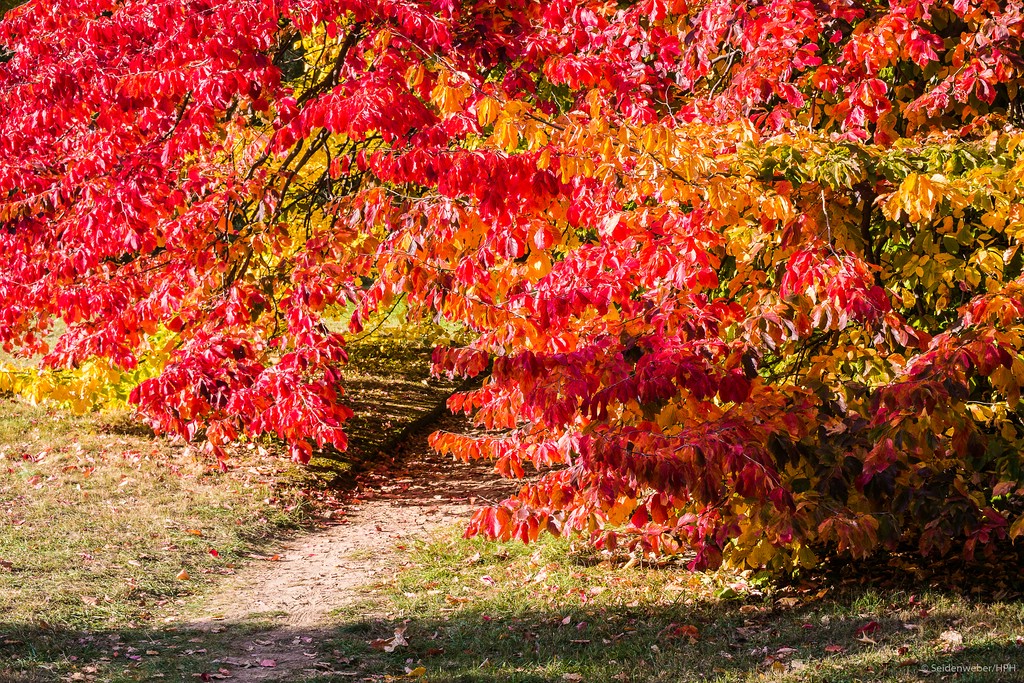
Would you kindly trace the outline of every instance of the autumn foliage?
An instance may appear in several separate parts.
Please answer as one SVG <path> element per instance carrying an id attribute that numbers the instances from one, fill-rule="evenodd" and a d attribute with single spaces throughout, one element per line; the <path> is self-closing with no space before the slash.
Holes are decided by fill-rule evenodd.
<path id="1" fill-rule="evenodd" d="M 994 541 L 1024 534 L 1021 387 L 1024 383 L 1024 159 L 1021 96 L 1024 19 L 1020 2 L 646 0 L 635 2 L 488 0 L 33 0 L 0 22 L 0 267 L 0 336 L 7 351 L 45 354 L 40 371 L 0 373 L 0 386 L 87 407 L 123 395 L 155 429 L 204 443 L 215 454 L 233 440 L 272 434 L 286 441 L 299 461 L 328 444 L 344 449 L 344 333 L 404 296 L 411 317 L 454 322 L 473 334 L 469 346 L 435 350 L 437 373 L 486 376 L 481 386 L 449 401 L 489 431 L 482 437 L 437 432 L 431 444 L 460 458 L 492 458 L 506 477 L 542 472 L 515 497 L 476 514 L 469 532 L 530 541 L 543 531 L 583 533 L 600 546 L 628 543 L 655 554 L 692 551 L 694 568 L 730 564 L 780 569 L 814 565 L 823 548 L 863 556 L 880 547 L 914 544 L 924 553 L 986 553 Z"/>

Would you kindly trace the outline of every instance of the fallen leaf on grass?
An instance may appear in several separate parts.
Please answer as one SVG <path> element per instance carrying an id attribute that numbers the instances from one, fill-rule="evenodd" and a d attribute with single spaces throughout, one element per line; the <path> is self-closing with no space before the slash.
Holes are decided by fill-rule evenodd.
<path id="1" fill-rule="evenodd" d="M 369 643 L 371 647 L 389 653 L 393 652 L 399 647 L 408 646 L 408 641 L 403 637 L 407 627 L 403 626 L 395 629 L 394 634 L 392 638 L 374 640 Z"/>
<path id="2" fill-rule="evenodd" d="M 0 559 L 0 569 L 7 571 L 13 571 L 14 565 L 12 562 L 6 560 Z"/>
<path id="3" fill-rule="evenodd" d="M 423 676 L 426 672 L 425 667 L 421 666 L 412 669 L 406 668 L 406 677 L 413 678 L 417 678 Z"/>
<path id="4" fill-rule="evenodd" d="M 177 580 L 184 581 L 188 580 L 191 578 L 189 573 L 186 569 L 182 569 L 175 577 Z"/>
<path id="5" fill-rule="evenodd" d="M 678 638 L 687 638 L 691 643 L 695 643 L 699 638 L 699 631 L 697 627 L 689 624 L 682 625 L 670 624 L 667 628 L 662 631 L 662 635 Z"/>
<path id="6" fill-rule="evenodd" d="M 943 649 L 948 651 L 962 649 L 963 645 L 963 637 L 961 633 L 955 630 L 947 630 L 940 634 L 939 639 Z"/>
<path id="7" fill-rule="evenodd" d="M 863 636 L 870 635 L 880 630 L 882 626 L 876 621 L 869 621 L 869 622 L 858 628 L 855 633 L 859 636 Z"/>
<path id="8" fill-rule="evenodd" d="M 266 668 L 272 668 L 277 666 L 276 660 L 267 658 L 268 659 L 263 659 L 259 660 L 259 666 Z"/>
<path id="9" fill-rule="evenodd" d="M 840 653 L 845 652 L 846 648 L 840 645 L 830 644 L 832 645 L 828 645 L 824 648 L 826 653 Z"/>
<path id="10" fill-rule="evenodd" d="M 203 534 L 201 530 L 197 529 L 187 529 L 186 528 L 185 533 L 197 536 L 203 536 Z"/>

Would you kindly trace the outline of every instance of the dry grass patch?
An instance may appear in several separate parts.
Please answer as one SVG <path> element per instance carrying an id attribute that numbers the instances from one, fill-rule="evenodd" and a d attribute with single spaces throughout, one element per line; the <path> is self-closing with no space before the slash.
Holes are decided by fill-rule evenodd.
<path id="1" fill-rule="evenodd" d="M 93 416 L 73 417 L 10 400 L 4 401 L 0 423 L 0 538 L 0 632 L 16 630 L 19 624 L 48 624 L 55 628 L 133 627 L 164 616 L 219 574 L 228 573 L 265 539 L 301 522 L 308 507 L 299 493 L 280 490 L 275 483 L 288 464 L 273 459 L 241 464 L 227 475 L 211 471 L 211 464 L 184 453 L 182 449 L 150 436 L 126 422 Z"/>

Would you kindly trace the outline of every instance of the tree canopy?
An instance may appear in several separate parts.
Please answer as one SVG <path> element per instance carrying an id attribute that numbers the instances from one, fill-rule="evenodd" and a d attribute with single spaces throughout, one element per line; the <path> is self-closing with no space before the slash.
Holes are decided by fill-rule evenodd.
<path id="1" fill-rule="evenodd" d="M 202 442 L 215 455 L 230 441 L 272 433 L 288 443 L 297 461 L 328 444 L 344 449 L 344 334 L 326 324 L 344 315 L 354 333 L 370 315 L 404 296 L 411 318 L 449 321 L 472 333 L 469 344 L 434 351 L 435 372 L 487 377 L 449 402 L 488 430 L 481 436 L 435 433 L 433 447 L 463 458 L 493 458 L 503 475 L 522 478 L 529 464 L 544 472 L 517 496 L 477 513 L 469 532 L 530 541 L 543 531 L 584 533 L 601 547 L 628 542 L 648 552 L 692 551 L 694 568 L 729 564 L 782 569 L 814 565 L 821 547 L 859 555 L 911 542 L 923 553 L 977 552 L 1024 532 L 1024 475 L 1021 468 L 1024 305 L 1021 123 L 1022 11 L 1020 2 L 911 0 L 884 3 L 856 0 L 644 0 L 637 2 L 486 0 L 33 0 L 0 20 L 0 250 L 0 337 L 7 352 L 44 355 L 39 372 L 0 372 L 0 387 L 85 407 L 123 396 L 159 431 Z"/>

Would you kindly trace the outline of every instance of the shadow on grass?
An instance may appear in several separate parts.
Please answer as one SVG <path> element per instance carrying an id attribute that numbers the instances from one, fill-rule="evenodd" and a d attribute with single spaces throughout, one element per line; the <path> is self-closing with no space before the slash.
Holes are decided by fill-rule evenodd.
<path id="1" fill-rule="evenodd" d="M 563 681 L 746 681 L 750 680 L 873 681 L 951 680 L 964 681 L 1011 681 L 1024 679 L 1024 649 L 1019 644 L 1022 610 L 1019 604 L 971 604 L 938 600 L 927 615 L 899 607 L 906 596 L 850 593 L 787 610 L 774 605 L 711 601 L 640 607 L 624 605 L 580 606 L 499 613 L 463 604 L 444 614 L 376 618 L 357 613 L 337 617 L 336 623 L 320 630 L 290 629 L 271 620 L 222 624 L 220 633 L 184 625 L 80 632 L 36 624 L 0 624 L 0 681 L 38 683 L 62 680 L 129 681 L 154 679 L 177 681 L 209 680 L 228 675 L 247 680 L 318 681 L 384 680 L 420 670 L 431 683 L 533 683 Z M 261 651 L 271 644 L 294 655 L 276 667 L 261 666 Z M 389 653 L 379 648 L 401 628 L 403 641 Z M 959 628 L 963 642 L 948 642 L 953 628 Z"/>

